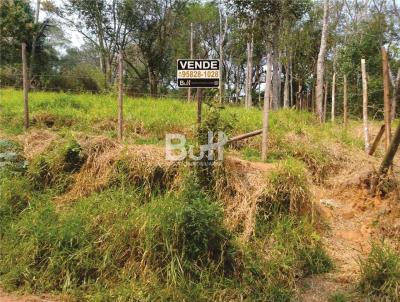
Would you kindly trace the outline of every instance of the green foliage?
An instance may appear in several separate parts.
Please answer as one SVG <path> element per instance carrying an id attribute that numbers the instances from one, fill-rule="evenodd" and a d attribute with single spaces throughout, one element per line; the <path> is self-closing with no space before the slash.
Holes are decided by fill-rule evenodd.
<path id="1" fill-rule="evenodd" d="M 0 217 L 2 222 L 0 225 L 0 230 L 4 227 L 3 222 L 6 224 L 6 221 L 14 216 L 19 214 L 29 206 L 31 198 L 31 186 L 26 178 L 15 174 L 10 173 L 10 171 L 4 170 L 0 170 Z M 2 234 L 0 231 L 0 238 Z"/>
<path id="2" fill-rule="evenodd" d="M 295 275 L 300 270 L 305 274 L 316 273 L 326 271 L 326 260 L 319 250 L 319 240 L 310 224 L 285 215 L 271 221 L 266 236 L 244 246 L 237 243 L 233 234 L 226 229 L 223 222 L 223 212 L 220 204 L 207 198 L 192 171 L 185 176 L 179 193 L 160 194 L 145 200 L 142 190 L 128 185 L 110 188 L 57 209 L 52 200 L 56 191 L 36 192 L 26 176 L 4 175 L 0 183 L 0 217 L 2 221 L 0 232 L 1 237 L 0 252 L 0 281 L 3 287 L 38 292 L 64 292 L 81 301 L 116 300 L 186 300 L 207 301 L 236 299 L 245 293 L 250 301 L 289 301 L 293 295 Z M 274 244 L 269 247 L 270 255 L 266 258 L 258 245 L 273 239 Z M 60 150 L 71 150 L 67 146 L 75 145 L 70 142 Z"/>
<path id="3" fill-rule="evenodd" d="M 331 295 L 330 296 L 328 301 L 331 302 L 345 302 L 349 301 L 346 294 L 340 292 L 336 292 Z"/>
<path id="4" fill-rule="evenodd" d="M 53 187 L 62 192 L 67 188 L 72 178 L 71 173 L 77 172 L 81 167 L 85 161 L 85 157 L 82 152 L 80 145 L 73 139 L 58 143 L 53 143 L 46 152 L 34 158 L 28 166 L 28 176 L 32 183 L 36 189 L 43 189 Z"/>
<path id="5" fill-rule="evenodd" d="M 292 301 L 297 277 L 304 276 L 315 273 L 329 272 L 332 268 L 332 262 L 323 249 L 321 239 L 315 231 L 311 223 L 306 219 L 300 219 L 294 216 L 285 214 L 281 215 L 276 214 L 273 219 L 265 223 L 264 234 L 255 240 L 246 254 L 245 261 L 250 270 L 244 272 L 244 277 L 248 283 L 249 289 L 252 293 L 252 298 L 255 301 Z"/>
<path id="6" fill-rule="evenodd" d="M 392 301 L 398 301 L 400 298 L 400 259 L 399 254 L 383 242 L 374 242 L 372 245 L 371 252 L 365 260 L 360 260 L 361 274 L 361 278 L 358 285 L 361 292 L 370 296 L 375 296 Z"/>
<path id="7" fill-rule="evenodd" d="M 219 139 L 223 139 L 223 137 L 220 137 L 220 132 L 222 132 L 222 136 L 228 136 L 233 128 L 234 118 L 228 119 L 222 116 L 220 111 L 223 109 L 217 108 L 211 105 L 204 120 L 202 122 L 200 126 L 197 130 L 197 142 L 199 149 L 203 145 L 211 143 L 217 143 Z M 214 179 L 213 175 L 214 173 L 214 161 L 219 155 L 218 151 L 214 149 L 213 159 L 208 158 L 209 152 L 203 152 L 203 158 L 198 162 L 196 162 L 197 166 L 197 176 L 199 180 L 201 187 L 207 189 L 213 187 Z M 211 142 L 209 140 L 209 134 L 213 135 Z M 198 152 L 201 154 L 201 151 Z"/>
<path id="8" fill-rule="evenodd" d="M 281 164 L 276 171 L 273 171 L 269 174 L 267 187 L 264 193 L 264 198 L 260 206 L 258 214 L 258 219 L 261 224 L 269 219 L 276 211 L 286 213 L 306 213 L 310 208 L 310 202 L 311 194 L 309 190 L 310 186 L 306 176 L 304 164 L 297 160 L 293 159 L 288 159 Z"/>

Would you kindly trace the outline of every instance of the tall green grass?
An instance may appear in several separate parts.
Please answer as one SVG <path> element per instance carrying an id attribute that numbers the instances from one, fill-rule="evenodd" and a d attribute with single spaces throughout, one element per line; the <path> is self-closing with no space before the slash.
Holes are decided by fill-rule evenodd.
<path id="1" fill-rule="evenodd" d="M 66 127 L 72 130 L 107 134 L 116 137 L 117 99 L 115 94 L 94 94 L 84 93 L 78 94 L 46 92 L 29 92 L 31 118 L 33 126 L 61 128 Z M 167 132 L 184 132 L 188 134 L 193 134 L 196 126 L 196 104 L 174 99 L 167 99 L 135 98 L 125 97 L 124 110 L 127 137 L 137 136 L 151 140 L 158 139 L 162 140 Z M 292 132 L 299 134 L 309 134 L 319 140 L 332 139 L 359 147 L 362 141 L 340 125 L 335 125 L 328 123 L 322 126 L 318 124 L 310 113 L 290 110 L 271 111 L 270 122 L 270 130 L 273 140 L 284 138 L 287 133 Z M 22 133 L 23 117 L 23 98 L 22 91 L 11 89 L 0 89 L 0 119 L 2 126 L 2 130 L 11 133 Z M 221 116 L 233 126 L 232 135 L 260 129 L 262 125 L 262 113 L 258 108 L 246 109 L 241 107 L 228 105 L 221 110 Z M 203 110 L 207 113 L 208 105 L 203 105 Z M 354 121 L 353 125 L 359 123 Z"/>
<path id="2" fill-rule="evenodd" d="M 223 222 L 224 216 L 222 204 L 203 191 L 194 171 L 186 171 L 179 192 L 158 192 L 148 197 L 140 186 L 127 182 L 120 186 L 112 186 L 69 204 L 57 205 L 54 200 L 60 192 L 58 182 L 39 177 L 32 178 L 38 166 L 32 165 L 26 172 L 12 173 L 3 169 L 0 182 L 0 285 L 5 289 L 39 293 L 44 292 L 63 293 L 78 301 L 234 301 L 242 299 L 248 301 L 291 301 L 296 291 L 296 281 L 300 276 L 328 271 L 330 263 L 322 248 L 320 240 L 313 227 L 307 220 L 284 214 L 265 222 L 264 232 L 245 244 L 239 241 L 236 234 L 226 228 Z M 47 162 L 51 173 L 72 175 L 76 169 L 71 169 L 71 157 L 80 162 L 79 151 L 74 141 L 65 140 L 52 147 L 48 154 L 36 156 Z"/>
<path id="3" fill-rule="evenodd" d="M 384 242 L 373 242 L 372 245 L 371 251 L 367 258 L 360 261 L 361 273 L 361 277 L 358 285 L 361 292 L 368 295 L 377 297 L 383 301 L 400 301 L 400 254 L 394 250 Z"/>

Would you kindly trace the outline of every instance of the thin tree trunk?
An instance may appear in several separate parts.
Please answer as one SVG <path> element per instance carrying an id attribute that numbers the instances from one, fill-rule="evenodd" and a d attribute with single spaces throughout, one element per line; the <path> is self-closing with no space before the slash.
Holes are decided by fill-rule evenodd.
<path id="1" fill-rule="evenodd" d="M 29 127 L 29 115 L 28 94 L 29 86 L 28 71 L 28 67 L 26 49 L 26 42 L 22 43 L 22 63 L 23 85 L 24 105 L 24 127 L 26 131 Z"/>
<path id="2" fill-rule="evenodd" d="M 280 79 L 279 70 L 279 64 L 278 57 L 279 59 L 278 43 L 279 39 L 278 34 L 276 31 L 273 37 L 273 42 L 272 69 L 273 67 L 272 76 L 272 109 L 278 109 L 280 106 L 279 90 L 280 82 L 279 84 Z"/>
<path id="3" fill-rule="evenodd" d="M 294 100 L 293 93 L 293 71 L 292 58 L 290 55 L 290 106 L 291 108 L 294 104 L 293 105 Z"/>
<path id="4" fill-rule="evenodd" d="M 397 77 L 394 83 L 393 88 L 393 94 L 391 108 L 391 120 L 394 120 L 396 116 L 396 106 L 400 99 L 400 67 L 397 72 Z"/>
<path id="5" fill-rule="evenodd" d="M 193 42 L 193 23 L 191 23 L 190 26 L 190 59 L 193 59 L 194 55 Z M 187 99 L 188 102 L 191 101 L 191 94 L 192 96 L 191 88 L 188 88 L 188 92 Z"/>
<path id="6" fill-rule="evenodd" d="M 268 53 L 267 58 L 267 62 L 265 84 L 264 98 L 263 119 L 262 140 L 262 151 L 261 158 L 263 162 L 267 159 L 268 141 L 268 134 L 269 112 L 269 99 L 271 88 L 271 55 L 272 54 Z"/>
<path id="7" fill-rule="evenodd" d="M 258 77 L 258 103 L 260 106 L 261 102 L 261 81 L 262 73 L 260 73 L 260 75 Z"/>
<path id="8" fill-rule="evenodd" d="M 234 87 L 236 103 L 239 103 L 239 89 L 240 73 L 240 66 L 238 65 L 237 67 L 235 81 L 235 87 Z"/>
<path id="9" fill-rule="evenodd" d="M 35 32 L 33 36 L 32 45 L 32 47 L 30 59 L 30 64 L 31 68 L 29 70 L 29 77 L 30 81 L 32 80 L 32 76 L 34 63 L 35 57 L 36 48 L 37 38 L 37 33 Z M 39 21 L 39 17 L 40 7 L 41 0 L 37 0 L 36 4 L 35 17 L 35 23 L 33 24 L 37 25 Z"/>
<path id="10" fill-rule="evenodd" d="M 348 76 L 344 75 L 343 82 L 343 118 L 344 126 L 347 126 L 348 122 L 348 102 L 347 85 L 347 77 Z"/>
<path id="11" fill-rule="evenodd" d="M 284 91 L 284 108 L 288 108 L 290 106 L 289 101 L 289 64 L 287 64 L 285 70 L 285 74 Z"/>
<path id="12" fill-rule="evenodd" d="M 365 59 L 361 59 L 362 80 L 363 101 L 363 120 L 364 134 L 364 138 L 365 152 L 369 153 L 368 152 L 370 147 L 369 146 L 369 141 L 368 120 L 368 84 L 367 79 L 366 66 Z"/>
<path id="13" fill-rule="evenodd" d="M 123 88 L 123 56 L 121 52 L 118 56 L 118 81 L 119 79 L 118 86 L 118 138 L 121 142 L 122 141 L 123 137 Z"/>
<path id="14" fill-rule="evenodd" d="M 334 122 L 335 118 L 335 91 L 336 73 L 333 74 L 332 83 L 332 94 L 331 99 L 332 97 L 331 110 L 331 121 Z"/>
<path id="15" fill-rule="evenodd" d="M 219 79 L 220 83 L 219 90 L 219 100 L 220 104 L 222 104 L 224 96 L 224 88 L 225 90 L 224 81 L 224 75 L 223 77 L 224 66 L 223 61 L 224 63 L 224 51 L 223 46 L 225 41 L 225 37 L 227 29 L 228 19 L 226 16 L 225 21 L 225 26 L 223 29 L 222 21 L 222 17 L 223 19 L 221 8 L 220 10 L 220 38 L 219 49 L 220 55 L 219 53 L 220 65 L 220 74 Z"/>
<path id="16" fill-rule="evenodd" d="M 302 109 L 301 106 L 301 94 L 302 86 L 300 82 L 298 84 L 298 92 L 296 94 L 296 108 L 297 110 L 301 110 Z"/>
<path id="17" fill-rule="evenodd" d="M 253 35 L 250 42 L 248 42 L 247 47 L 247 57 L 248 55 L 247 62 L 247 69 L 246 88 L 246 108 L 248 108 L 252 107 L 252 85 L 253 65 Z"/>
<path id="18" fill-rule="evenodd" d="M 329 0 L 324 0 L 324 5 L 323 24 L 322 31 L 320 48 L 318 56 L 317 65 L 316 101 L 316 112 L 320 122 L 322 122 L 322 113 L 323 91 L 323 86 L 325 66 L 325 59 L 327 46 L 328 30 L 328 24 L 329 4 Z"/>
<path id="19" fill-rule="evenodd" d="M 247 60 L 246 65 L 246 72 L 244 88 L 245 100 L 245 108 L 249 108 L 249 104 L 248 100 L 249 96 L 248 90 L 249 92 L 248 86 L 249 88 L 249 70 L 250 58 L 249 60 L 250 54 L 250 42 L 247 42 L 246 47 Z"/>
<path id="20" fill-rule="evenodd" d="M 327 105 L 328 93 L 328 81 L 326 78 L 324 89 L 324 96 L 323 113 L 323 121 L 325 124 L 326 120 Z"/>
<path id="21" fill-rule="evenodd" d="M 283 106 L 283 104 L 281 104 L 282 90 L 282 82 L 281 78 L 282 70 L 282 65 L 280 61 L 279 62 L 280 54 L 279 52 L 278 59 L 278 101 L 279 107 Z"/>
<path id="22" fill-rule="evenodd" d="M 388 56 L 386 51 L 384 47 L 381 48 L 382 56 L 383 73 L 384 95 L 384 109 L 385 131 L 385 149 L 387 150 L 390 144 L 391 138 L 391 120 L 390 99 L 390 90 L 389 86 L 390 84 L 388 62 Z"/>

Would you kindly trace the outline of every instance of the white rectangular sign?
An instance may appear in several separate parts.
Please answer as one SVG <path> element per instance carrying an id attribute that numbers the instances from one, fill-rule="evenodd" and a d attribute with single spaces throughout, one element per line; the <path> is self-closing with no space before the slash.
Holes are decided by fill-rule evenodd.
<path id="1" fill-rule="evenodd" d="M 219 60 L 213 60 L 191 59 L 179 59 L 177 62 L 177 77 L 178 87 L 185 88 L 219 88 L 220 64 Z"/>

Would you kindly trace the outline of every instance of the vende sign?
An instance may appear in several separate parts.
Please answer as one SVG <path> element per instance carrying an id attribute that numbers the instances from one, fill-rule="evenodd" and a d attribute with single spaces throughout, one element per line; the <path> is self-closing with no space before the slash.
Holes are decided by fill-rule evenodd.
<path id="1" fill-rule="evenodd" d="M 185 88 L 219 88 L 220 64 L 219 60 L 212 60 L 190 59 L 179 59 L 177 62 L 177 79 L 178 87 Z"/>

